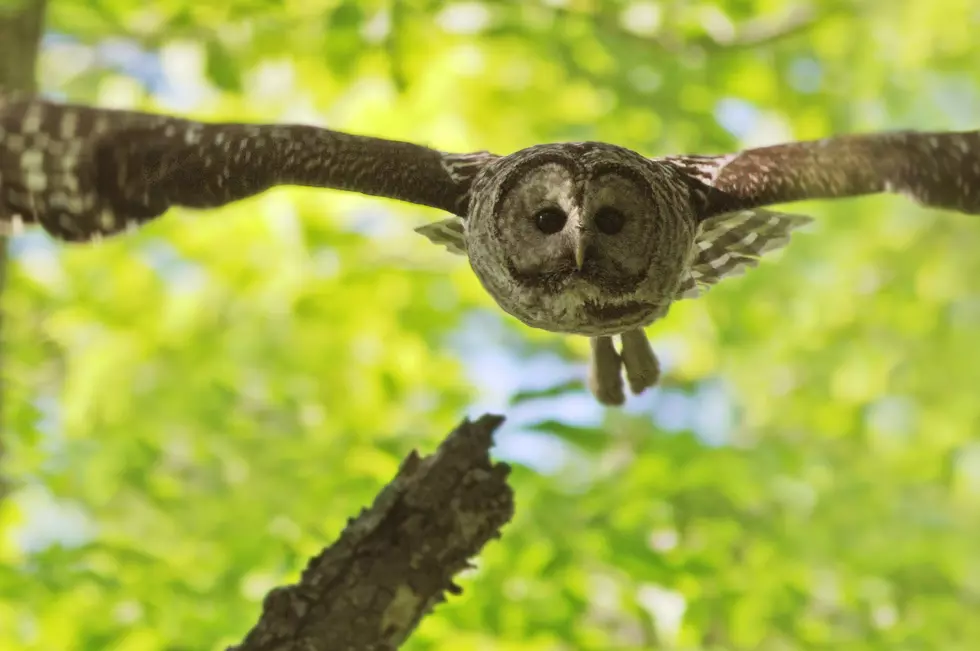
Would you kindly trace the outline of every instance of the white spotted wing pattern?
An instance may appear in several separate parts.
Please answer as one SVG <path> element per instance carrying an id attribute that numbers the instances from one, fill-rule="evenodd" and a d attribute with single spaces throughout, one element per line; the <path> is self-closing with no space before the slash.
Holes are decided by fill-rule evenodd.
<path id="1" fill-rule="evenodd" d="M 37 223 L 57 239 L 85 242 L 138 226 L 177 206 L 195 209 L 213 208 L 254 195 L 281 184 L 331 188 L 396 199 L 455 212 L 466 212 L 472 178 L 492 156 L 487 153 L 449 154 L 411 143 L 354 135 L 308 125 L 205 123 L 158 114 L 61 104 L 32 97 L 0 93 L 0 223 L 9 233 L 28 223 Z"/>

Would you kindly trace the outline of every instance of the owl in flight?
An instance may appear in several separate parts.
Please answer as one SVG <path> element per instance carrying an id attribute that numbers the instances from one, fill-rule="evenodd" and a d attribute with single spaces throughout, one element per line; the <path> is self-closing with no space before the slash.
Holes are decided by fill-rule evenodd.
<path id="1" fill-rule="evenodd" d="M 593 350 L 589 386 L 601 403 L 616 405 L 625 401 L 623 372 L 635 394 L 656 383 L 660 367 L 642 328 L 665 315 L 674 300 L 695 296 L 723 278 L 755 266 L 763 254 L 786 245 L 792 230 L 809 222 L 809 218 L 765 209 L 769 205 L 808 199 L 829 199 L 885 192 L 901 193 L 926 206 L 980 214 L 980 132 L 940 133 L 900 132 L 843 136 L 757 148 L 731 154 L 647 157 L 623 147 L 595 142 L 543 144 L 503 156 L 483 152 L 453 154 L 410 143 L 349 134 L 311 126 L 205 123 L 161 115 L 56 103 L 37 98 L 0 92 L 0 223 L 8 234 L 33 222 L 61 241 L 86 242 L 114 234 L 161 216 L 173 206 L 205 210 L 249 197 L 281 184 L 330 188 L 401 200 L 446 211 L 453 216 L 417 229 L 422 235 L 466 257 L 482 285 L 502 309 L 533 328 L 589 336 Z"/>

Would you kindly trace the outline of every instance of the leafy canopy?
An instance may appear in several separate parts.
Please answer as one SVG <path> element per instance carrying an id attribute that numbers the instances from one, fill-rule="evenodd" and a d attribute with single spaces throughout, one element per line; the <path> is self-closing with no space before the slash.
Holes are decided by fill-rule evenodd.
<path id="1" fill-rule="evenodd" d="M 431 449 L 462 415 L 487 408 L 511 414 L 497 452 L 515 461 L 518 516 L 463 582 L 466 591 L 427 618 L 407 648 L 419 651 L 470 649 L 509 651 L 683 649 L 973 649 L 980 641 L 979 402 L 980 226 L 974 218 L 923 210 L 898 197 L 876 197 L 794 207 L 819 219 L 784 255 L 694 301 L 681 302 L 650 331 L 668 366 L 665 386 L 619 412 L 600 412 L 581 387 L 587 342 L 530 331 L 497 311 L 464 263 L 412 234 L 412 227 L 442 215 L 420 208 L 333 192 L 288 189 L 205 214 L 175 212 L 139 233 L 92 247 L 55 247 L 39 232 L 15 239 L 4 300 L 5 474 L 16 488 L 0 506 L 0 647 L 14 651 L 219 649 L 242 638 L 270 587 L 290 580 L 390 478 L 409 448 Z M 39 78 L 46 93 L 78 101 L 178 112 L 206 119 L 307 121 L 454 150 L 488 149 L 503 153 L 541 141 L 599 138 L 651 154 L 706 152 L 856 130 L 976 128 L 980 97 L 976 10 L 970 0 L 894 3 L 735 0 L 728 2 L 339 2 L 52 0 Z"/>

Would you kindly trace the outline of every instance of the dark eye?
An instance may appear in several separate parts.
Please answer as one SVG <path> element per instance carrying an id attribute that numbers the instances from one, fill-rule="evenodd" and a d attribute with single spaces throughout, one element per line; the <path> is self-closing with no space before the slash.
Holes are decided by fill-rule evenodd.
<path id="1" fill-rule="evenodd" d="M 595 215 L 594 220 L 596 228 L 602 233 L 608 235 L 616 235 L 623 229 L 626 219 L 625 215 L 620 211 L 611 207 L 603 207 L 598 210 Z"/>
<path id="2" fill-rule="evenodd" d="M 563 229 L 567 219 L 567 217 L 564 212 L 557 208 L 546 208 L 537 212 L 534 216 L 534 221 L 537 228 L 543 233 L 548 235 L 557 233 Z"/>

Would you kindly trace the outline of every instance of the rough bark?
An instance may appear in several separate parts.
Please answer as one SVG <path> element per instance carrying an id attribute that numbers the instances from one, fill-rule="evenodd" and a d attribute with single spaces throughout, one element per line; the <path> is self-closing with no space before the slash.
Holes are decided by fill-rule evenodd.
<path id="1" fill-rule="evenodd" d="M 29 91 L 36 90 L 35 70 L 43 28 L 46 5 L 46 0 L 0 0 L 0 88 Z M 6 351 L 2 347 L 2 338 L 4 314 L 0 308 L 0 464 L 3 460 L 3 418 L 5 411 L 3 372 Z M 0 237 L 0 296 L 4 290 L 6 281 L 7 249 L 7 239 Z M 0 495 L 4 494 L 6 487 L 0 475 Z"/>
<path id="2" fill-rule="evenodd" d="M 491 462 L 489 454 L 494 432 L 504 417 L 485 415 L 474 422 L 464 421 L 450 434 L 433 455 L 423 458 L 413 451 L 403 463 L 396 477 L 377 497 L 372 507 L 350 522 L 337 542 L 312 559 L 297 584 L 276 588 L 267 595 L 259 622 L 240 644 L 228 651 L 387 651 L 399 648 L 426 614 L 449 593 L 458 595 L 461 589 L 453 583 L 453 576 L 470 567 L 469 560 L 490 540 L 499 537 L 501 528 L 511 519 L 514 509 L 513 494 L 506 482 L 509 466 Z"/>

